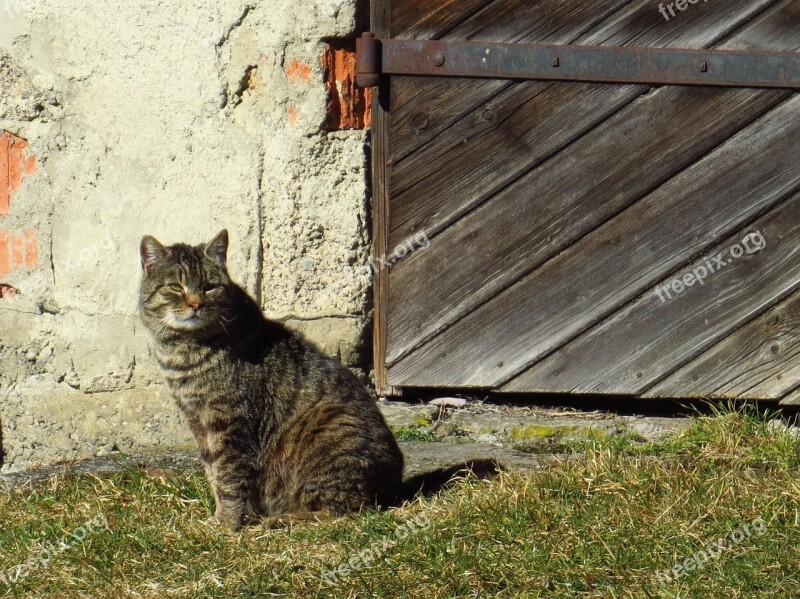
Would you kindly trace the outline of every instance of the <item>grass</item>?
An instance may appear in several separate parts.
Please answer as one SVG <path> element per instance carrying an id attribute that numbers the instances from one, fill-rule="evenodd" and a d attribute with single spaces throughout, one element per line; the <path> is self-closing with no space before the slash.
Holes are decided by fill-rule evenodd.
<path id="1" fill-rule="evenodd" d="M 100 513 L 108 519 L 109 529 L 100 528 L 9 588 L 0 582 L 0 596 L 29 597 L 487 597 L 754 597 L 800 597 L 800 440 L 751 410 L 737 409 L 697 418 L 683 434 L 661 443 L 645 444 L 623 435 L 588 440 L 572 458 L 531 474 L 505 473 L 492 482 L 469 480 L 438 496 L 382 513 L 366 513 L 340 520 L 276 530 L 251 527 L 238 534 L 226 534 L 205 523 L 213 504 L 204 480 L 197 474 L 185 474 L 172 483 L 131 470 L 100 478 L 94 476 L 62 477 L 0 494 L 0 571 L 22 562 L 45 544 L 57 541 Z M 732 547 L 671 583 L 661 584 L 658 574 L 724 538 Z M 320 575 L 352 560 L 356 567 L 338 582 L 325 583 Z M 357 562 L 367 549 L 374 553 L 370 564 L 360 567 Z M 406 523 L 405 534 L 399 539 L 397 530 Z"/>
<path id="2" fill-rule="evenodd" d="M 437 439 L 433 433 L 423 427 L 411 426 L 405 427 L 392 427 L 392 431 L 396 439 L 402 441 L 413 441 L 436 442 Z"/>

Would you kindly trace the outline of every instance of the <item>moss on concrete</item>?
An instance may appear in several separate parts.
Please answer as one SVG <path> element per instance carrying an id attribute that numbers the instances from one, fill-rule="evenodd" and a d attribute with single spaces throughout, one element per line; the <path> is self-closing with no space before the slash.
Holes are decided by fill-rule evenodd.
<path id="1" fill-rule="evenodd" d="M 550 426 L 534 424 L 517 427 L 513 427 L 510 432 L 510 438 L 514 441 L 532 441 L 539 440 L 560 438 L 577 428 L 574 426 Z"/>

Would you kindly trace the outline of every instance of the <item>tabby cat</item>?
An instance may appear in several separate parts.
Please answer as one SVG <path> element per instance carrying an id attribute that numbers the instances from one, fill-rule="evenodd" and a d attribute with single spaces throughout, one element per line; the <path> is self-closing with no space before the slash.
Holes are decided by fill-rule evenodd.
<path id="1" fill-rule="evenodd" d="M 403 457 L 374 400 L 354 375 L 338 362 L 321 354 L 312 344 L 279 323 L 265 319 L 255 301 L 229 278 L 226 265 L 229 233 L 223 229 L 210 243 L 193 246 L 178 244 L 166 247 L 150 235 L 143 238 L 139 247 L 143 269 L 139 306 L 144 324 L 152 334 L 154 353 L 170 390 L 194 434 L 216 504 L 215 520 L 231 530 L 238 530 L 249 515 L 295 516 L 340 515 L 366 508 L 392 506 L 420 491 L 434 492 L 465 467 L 454 467 L 423 475 L 402 484 Z M 467 465 L 491 475 L 498 465 L 490 462 Z"/>

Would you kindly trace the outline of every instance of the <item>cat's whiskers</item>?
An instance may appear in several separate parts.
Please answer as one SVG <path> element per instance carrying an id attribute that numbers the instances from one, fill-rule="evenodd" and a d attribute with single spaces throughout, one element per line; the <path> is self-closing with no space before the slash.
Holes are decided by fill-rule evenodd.
<path id="1" fill-rule="evenodd" d="M 221 318 L 218 321 L 218 322 L 225 332 L 227 334 L 229 334 L 229 332 L 225 326 L 224 322 L 223 324 L 224 316 L 223 318 L 220 314 Z"/>
<path id="2" fill-rule="evenodd" d="M 169 322 L 166 318 L 163 317 L 158 321 L 155 336 L 160 337 L 170 329 Z"/>

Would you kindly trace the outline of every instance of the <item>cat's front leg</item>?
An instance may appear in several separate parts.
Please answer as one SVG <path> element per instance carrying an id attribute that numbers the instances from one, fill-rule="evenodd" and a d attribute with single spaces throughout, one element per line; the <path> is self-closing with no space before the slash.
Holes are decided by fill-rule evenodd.
<path id="1" fill-rule="evenodd" d="M 242 527 L 246 511 L 246 504 L 237 497 L 224 498 L 219 497 L 220 493 L 217 490 L 217 501 L 215 513 L 213 520 L 225 528 L 233 532 L 239 531 Z"/>
<path id="2" fill-rule="evenodd" d="M 221 458 L 211 467 L 212 475 L 210 480 L 216 503 L 214 519 L 220 524 L 231 531 L 240 531 L 244 520 L 251 510 L 250 502 L 251 490 L 255 474 L 254 469 L 249 465 L 248 461 L 241 458 L 232 458 L 228 460 Z"/>

